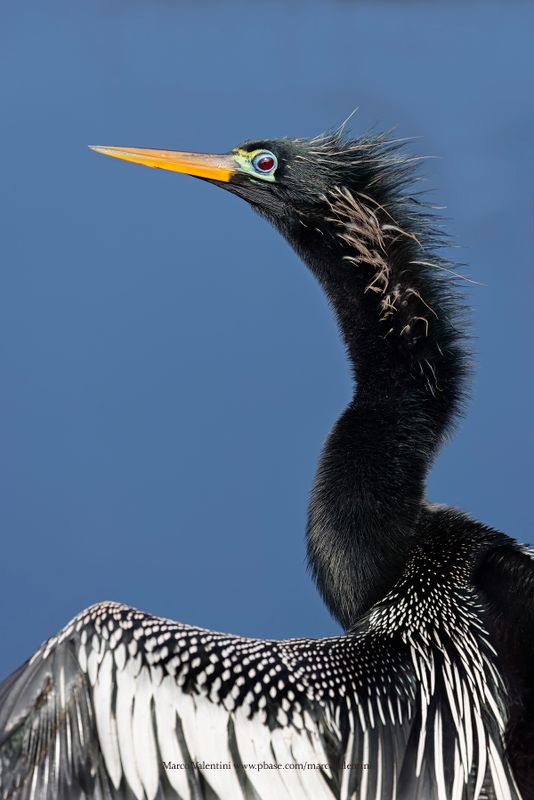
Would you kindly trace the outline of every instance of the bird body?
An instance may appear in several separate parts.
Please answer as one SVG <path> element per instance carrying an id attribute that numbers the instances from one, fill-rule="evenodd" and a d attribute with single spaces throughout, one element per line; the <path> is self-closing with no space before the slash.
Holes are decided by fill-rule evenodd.
<path id="1" fill-rule="evenodd" d="M 310 566 L 321 595 L 347 633 L 322 640 L 263 641 L 215 633 L 152 616 L 116 603 L 100 603 L 81 613 L 0 686 L 0 798 L 56 800 L 114 798 L 131 800 L 313 798 L 328 800 L 528 800 L 534 780 L 533 674 L 534 664 L 534 563 L 531 553 L 505 535 L 448 508 L 424 501 L 425 476 L 461 405 L 468 370 L 459 298 L 451 280 L 451 268 L 434 254 L 440 241 L 419 198 L 410 192 L 411 166 L 383 136 L 345 142 L 338 133 L 312 139 L 248 142 L 226 155 L 212 156 L 123 148 L 95 148 L 118 158 L 196 175 L 243 197 L 281 232 L 319 280 L 335 313 L 356 380 L 355 396 L 332 430 L 323 451 L 310 503 L 307 539 Z"/>

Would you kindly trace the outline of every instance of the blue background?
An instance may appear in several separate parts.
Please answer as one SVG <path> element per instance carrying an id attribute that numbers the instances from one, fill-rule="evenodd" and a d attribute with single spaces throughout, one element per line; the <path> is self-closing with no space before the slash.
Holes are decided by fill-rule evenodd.
<path id="1" fill-rule="evenodd" d="M 448 228 L 461 247 L 452 254 L 469 265 L 468 275 L 486 285 L 464 287 L 474 311 L 476 377 L 468 416 L 441 455 L 428 484 L 431 499 L 457 505 L 524 541 L 532 540 L 532 489 L 533 147 L 532 36 L 534 9 L 531 3 L 194 3 L 128 0 L 31 0 L 2 6 L 0 25 L 0 368 L 1 618 L 3 622 L 0 674 L 6 674 L 79 610 L 98 599 L 117 599 L 155 613 L 216 629 L 268 637 L 328 634 L 336 630 L 304 569 L 304 530 L 307 499 L 322 441 L 350 395 L 349 374 L 335 326 L 317 285 L 285 243 L 241 201 L 195 180 L 112 161 L 86 150 L 89 143 L 223 151 L 250 137 L 313 134 L 338 123 L 359 105 L 351 124 L 356 133 L 371 124 L 419 137 L 412 150 L 439 157 L 424 164 L 435 201 L 447 205 Z"/>

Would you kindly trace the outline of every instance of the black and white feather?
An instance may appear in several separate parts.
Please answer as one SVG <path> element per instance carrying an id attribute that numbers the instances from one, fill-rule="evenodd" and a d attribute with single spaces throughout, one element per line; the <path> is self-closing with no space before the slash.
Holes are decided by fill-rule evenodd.
<path id="1" fill-rule="evenodd" d="M 519 796 L 503 751 L 503 734 L 508 713 L 506 690 L 498 673 L 495 654 L 484 629 L 482 609 L 470 583 L 474 554 L 469 542 L 445 541 L 437 534 L 420 543 L 395 588 L 346 635 L 319 640 L 263 641 L 216 633 L 155 617 L 117 603 L 101 603 L 88 608 L 48 642 L 0 688 L 0 799 L 5 800 L 57 800 L 115 798 L 134 800 L 219 798 L 223 800 L 308 800 L 350 800 L 518 800 Z"/>

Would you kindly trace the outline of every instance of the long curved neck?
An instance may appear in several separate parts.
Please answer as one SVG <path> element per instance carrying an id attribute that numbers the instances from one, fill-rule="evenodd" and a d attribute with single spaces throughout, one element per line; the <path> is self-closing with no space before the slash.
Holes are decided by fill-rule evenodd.
<path id="1" fill-rule="evenodd" d="M 406 215 L 403 223 L 398 222 L 399 210 L 356 196 L 341 188 L 330 197 L 329 229 L 315 232 L 296 223 L 285 234 L 318 278 L 335 313 L 357 383 L 354 398 L 335 425 L 324 447 L 311 498 L 307 536 L 308 558 L 315 580 L 332 614 L 348 629 L 360 613 L 383 595 L 400 574 L 413 542 L 428 468 L 458 405 L 465 362 L 459 335 L 453 324 L 455 301 L 440 276 L 445 274 L 441 262 L 431 263 L 424 243 L 410 228 L 410 217 Z"/>

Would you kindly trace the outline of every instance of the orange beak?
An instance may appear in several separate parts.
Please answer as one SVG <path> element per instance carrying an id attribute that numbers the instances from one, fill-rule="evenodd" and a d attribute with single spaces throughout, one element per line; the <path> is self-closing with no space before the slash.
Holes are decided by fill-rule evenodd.
<path id="1" fill-rule="evenodd" d="M 125 148 L 102 146 L 90 146 L 94 151 L 116 158 L 154 168 L 162 169 L 190 175 L 201 178 L 228 183 L 237 170 L 237 164 L 232 155 L 228 154 L 214 155 L 139 148 Z"/>

